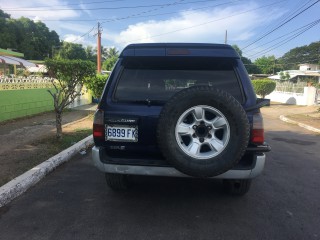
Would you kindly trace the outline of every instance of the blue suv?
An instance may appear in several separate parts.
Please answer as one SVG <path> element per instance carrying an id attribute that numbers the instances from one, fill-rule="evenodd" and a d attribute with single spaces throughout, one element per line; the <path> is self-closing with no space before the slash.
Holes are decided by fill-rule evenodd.
<path id="1" fill-rule="evenodd" d="M 262 172 L 265 162 L 265 152 L 270 151 L 270 147 L 264 142 L 263 120 L 260 111 L 261 107 L 268 104 L 267 100 L 257 99 L 250 80 L 242 62 L 235 50 L 231 46 L 220 44 L 155 43 L 153 44 L 133 44 L 126 47 L 122 52 L 106 84 L 102 97 L 95 114 L 93 128 L 94 146 L 92 152 L 95 166 L 105 173 L 107 184 L 114 190 L 126 189 L 129 185 L 130 175 L 211 178 L 223 179 L 224 188 L 231 194 L 242 195 L 249 190 L 252 179 Z"/>

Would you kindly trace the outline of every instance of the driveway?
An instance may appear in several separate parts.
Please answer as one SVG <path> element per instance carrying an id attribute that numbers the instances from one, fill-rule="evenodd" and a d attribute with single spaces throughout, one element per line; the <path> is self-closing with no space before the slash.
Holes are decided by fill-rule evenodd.
<path id="1" fill-rule="evenodd" d="M 91 165 L 90 153 L 84 156 L 78 156 L 68 163 L 60 167 L 33 188 L 7 206 L 0 209 L 0 239 L 140 239 L 273 239 L 320 239 L 320 196 L 319 185 L 320 179 L 319 136 L 297 126 L 281 122 L 273 111 L 266 109 L 264 113 L 267 140 L 272 147 L 272 152 L 268 153 L 266 167 L 264 173 L 254 181 L 250 192 L 245 196 L 240 198 L 223 195 L 220 182 L 194 179 L 154 178 L 138 177 L 134 178 L 135 186 L 127 192 L 115 193 L 106 186 L 103 175 Z"/>

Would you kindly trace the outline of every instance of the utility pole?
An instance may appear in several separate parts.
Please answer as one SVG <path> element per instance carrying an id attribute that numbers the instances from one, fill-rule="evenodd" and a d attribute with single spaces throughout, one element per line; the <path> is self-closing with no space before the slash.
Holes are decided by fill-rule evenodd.
<path id="1" fill-rule="evenodd" d="M 100 23 L 98 21 L 98 25 L 97 40 L 97 72 L 100 73 L 101 73 L 101 33 L 102 31 Z"/>
<path id="2" fill-rule="evenodd" d="M 225 44 L 227 44 L 227 29 L 225 32 Z"/>
<path id="3" fill-rule="evenodd" d="M 274 58 L 273 72 L 273 75 L 275 75 L 275 69 L 276 59 Z"/>

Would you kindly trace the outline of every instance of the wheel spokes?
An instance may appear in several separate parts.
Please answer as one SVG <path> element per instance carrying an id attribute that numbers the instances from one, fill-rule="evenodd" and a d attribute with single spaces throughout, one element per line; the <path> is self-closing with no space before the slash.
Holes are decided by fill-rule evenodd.
<path id="1" fill-rule="evenodd" d="M 196 155 L 200 153 L 200 145 L 201 147 L 200 143 L 194 142 L 192 142 L 188 148 L 188 150 L 191 154 Z"/>
<path id="2" fill-rule="evenodd" d="M 227 118 L 218 110 L 212 107 L 204 105 L 198 105 L 186 110 L 180 117 L 177 122 L 175 129 L 175 134 L 177 142 L 181 149 L 189 156 L 199 159 L 208 159 L 221 153 L 228 144 L 230 135 L 230 127 Z"/>
<path id="3" fill-rule="evenodd" d="M 180 123 L 177 128 L 177 131 L 179 135 L 191 135 L 192 133 L 192 126 L 184 123 Z"/>
<path id="4" fill-rule="evenodd" d="M 217 129 L 222 128 L 224 128 L 225 127 L 227 123 L 225 118 L 221 117 L 219 117 L 217 116 L 213 121 L 212 125 Z"/>
<path id="5" fill-rule="evenodd" d="M 194 110 L 193 114 L 195 119 L 198 120 L 203 120 L 204 118 L 204 109 L 201 107 L 196 107 Z"/>
<path id="6" fill-rule="evenodd" d="M 224 145 L 222 141 L 217 139 L 212 139 L 209 143 L 211 149 L 217 151 L 215 152 L 219 152 L 223 149 Z"/>

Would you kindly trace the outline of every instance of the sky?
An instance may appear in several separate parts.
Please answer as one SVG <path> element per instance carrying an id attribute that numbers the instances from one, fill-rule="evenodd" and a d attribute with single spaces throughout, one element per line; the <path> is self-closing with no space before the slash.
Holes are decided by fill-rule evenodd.
<path id="1" fill-rule="evenodd" d="M 10 14 L 12 18 L 27 17 L 35 21 L 43 21 L 51 30 L 55 30 L 59 35 L 61 40 L 86 45 L 96 46 L 96 37 L 99 21 L 102 32 L 102 46 L 107 47 L 115 47 L 120 51 L 127 45 L 131 43 L 152 42 L 190 42 L 213 43 L 224 43 L 227 30 L 227 44 L 237 44 L 242 51 L 244 56 L 253 60 L 262 56 L 274 55 L 278 58 L 291 49 L 300 46 L 307 45 L 312 42 L 320 40 L 320 4 L 319 0 L 211 0 L 156 0 L 150 1 L 142 0 L 138 1 L 130 0 L 85 0 L 81 1 L 67 0 L 30 0 L 26 1 L 12 0 L 0 0 L 0 8 L 5 12 Z"/>

